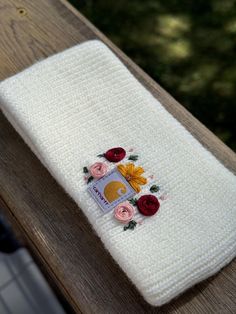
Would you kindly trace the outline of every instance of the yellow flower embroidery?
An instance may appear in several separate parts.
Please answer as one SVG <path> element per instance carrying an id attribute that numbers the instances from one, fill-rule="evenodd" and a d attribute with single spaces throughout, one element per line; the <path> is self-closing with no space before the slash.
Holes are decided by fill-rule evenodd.
<path id="1" fill-rule="evenodd" d="M 134 167 L 136 166 L 132 163 L 129 163 L 125 165 L 121 164 L 117 166 L 117 167 L 119 171 L 125 178 L 136 192 L 139 193 L 141 190 L 140 185 L 143 185 L 147 183 L 147 179 L 141 176 L 144 172 L 144 169 L 141 167 Z"/>

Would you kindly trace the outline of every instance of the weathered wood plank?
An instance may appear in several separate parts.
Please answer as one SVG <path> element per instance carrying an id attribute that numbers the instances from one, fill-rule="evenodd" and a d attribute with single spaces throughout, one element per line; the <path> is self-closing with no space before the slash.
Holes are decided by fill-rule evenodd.
<path id="1" fill-rule="evenodd" d="M 146 303 L 103 247 L 99 239 L 95 234 L 81 211 L 49 174 L 2 115 L 0 114 L 0 184 L 1 206 L 10 218 L 16 228 L 20 230 L 30 247 L 76 311 L 86 313 L 192 313 L 225 313 L 236 312 L 236 262 L 232 263 L 216 276 L 196 286 L 168 305 L 158 309 L 153 308 Z M 197 139 L 231 170 L 236 172 L 236 155 L 169 95 L 156 83 L 116 47 L 77 11 L 65 1 L 49 0 L 0 0 L 0 80 L 20 71 L 36 61 L 83 41 L 93 38 L 99 38 L 109 45 L 128 67 L 131 71 Z"/>

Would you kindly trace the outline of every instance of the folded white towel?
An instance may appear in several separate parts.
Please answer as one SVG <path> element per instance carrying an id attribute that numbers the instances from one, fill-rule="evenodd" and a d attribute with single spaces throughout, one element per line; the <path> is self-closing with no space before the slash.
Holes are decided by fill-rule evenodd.
<path id="1" fill-rule="evenodd" d="M 50 172 L 79 205 L 113 257 L 149 303 L 153 305 L 162 305 L 191 286 L 218 271 L 234 257 L 236 252 L 236 180 L 234 175 L 229 171 L 209 152 L 176 120 L 163 107 L 132 75 L 127 69 L 105 45 L 98 41 L 89 41 L 55 55 L 2 82 L 0 86 L 0 101 L 3 112 L 28 145 Z M 168 194 L 168 198 L 161 206 L 156 214 L 146 219 L 133 230 L 123 231 L 123 227 L 114 217 L 113 209 L 104 214 L 87 189 L 88 185 L 84 180 L 83 167 L 104 159 L 95 156 L 113 147 L 121 146 L 127 151 L 133 146 L 140 159 L 136 163 L 144 168 L 146 177 L 154 175 L 153 182 L 157 183 Z M 140 195 L 147 194 L 149 185 L 142 190 Z"/>

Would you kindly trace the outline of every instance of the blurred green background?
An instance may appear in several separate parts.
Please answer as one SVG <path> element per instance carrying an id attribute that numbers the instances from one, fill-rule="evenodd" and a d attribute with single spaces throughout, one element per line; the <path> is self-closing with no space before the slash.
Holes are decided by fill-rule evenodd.
<path id="1" fill-rule="evenodd" d="M 236 1 L 232 0 L 188 0 L 179 1 L 175 0 L 138 0 L 132 1 L 118 0 L 114 1 L 100 0 L 70 0 L 74 5 L 91 21 L 130 57 L 192 113 L 228 145 L 236 151 L 236 108 L 235 101 L 236 91 L 235 87 L 236 83 Z"/>

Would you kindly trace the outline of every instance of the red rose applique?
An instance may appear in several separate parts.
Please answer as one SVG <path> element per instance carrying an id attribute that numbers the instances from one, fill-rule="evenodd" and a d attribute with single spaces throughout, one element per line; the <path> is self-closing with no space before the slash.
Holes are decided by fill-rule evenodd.
<path id="1" fill-rule="evenodd" d="M 126 154 L 126 151 L 121 147 L 117 147 L 115 148 L 109 149 L 104 155 L 104 156 L 108 161 L 113 162 L 118 162 L 125 158 Z"/>
<path id="2" fill-rule="evenodd" d="M 153 195 L 143 195 L 138 199 L 136 204 L 138 208 L 139 212 L 145 216 L 151 216 L 155 214 L 158 210 L 160 206 L 160 204 L 157 198 Z"/>

